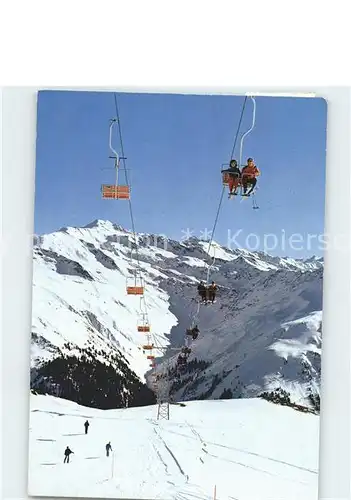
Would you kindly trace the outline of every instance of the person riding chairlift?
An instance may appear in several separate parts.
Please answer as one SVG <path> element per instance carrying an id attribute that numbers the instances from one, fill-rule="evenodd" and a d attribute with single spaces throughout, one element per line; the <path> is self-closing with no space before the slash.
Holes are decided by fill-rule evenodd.
<path id="1" fill-rule="evenodd" d="M 243 196 L 250 196 L 256 185 L 257 181 L 256 177 L 260 176 L 260 171 L 256 166 L 252 158 L 248 158 L 246 166 L 242 169 L 241 176 L 241 181 L 243 189 Z M 249 192 L 246 191 L 249 184 L 251 186 Z"/>
<path id="2" fill-rule="evenodd" d="M 216 293 L 218 289 L 218 288 L 214 281 L 213 280 L 211 284 L 208 288 L 208 300 L 212 303 L 214 303 L 216 297 Z"/>
<path id="3" fill-rule="evenodd" d="M 177 359 L 177 365 L 186 365 L 187 360 L 185 355 L 181 353 L 180 353 Z"/>
<path id="4" fill-rule="evenodd" d="M 196 324 L 195 327 L 191 328 L 186 330 L 186 334 L 192 336 L 193 340 L 196 340 L 200 332 L 198 327 Z"/>
<path id="5" fill-rule="evenodd" d="M 205 285 L 202 280 L 197 287 L 199 295 L 200 295 L 202 302 L 204 302 L 206 301 L 207 291 L 206 285 Z"/>
<path id="6" fill-rule="evenodd" d="M 187 356 L 191 353 L 191 349 L 187 347 L 183 347 L 181 352 L 186 356 Z"/>
<path id="7" fill-rule="evenodd" d="M 237 193 L 237 188 L 239 187 L 241 179 L 241 173 L 236 160 L 234 159 L 233 158 L 230 162 L 229 168 L 221 172 L 227 172 L 228 174 L 228 180 L 229 194 L 232 195 L 236 195 Z"/>

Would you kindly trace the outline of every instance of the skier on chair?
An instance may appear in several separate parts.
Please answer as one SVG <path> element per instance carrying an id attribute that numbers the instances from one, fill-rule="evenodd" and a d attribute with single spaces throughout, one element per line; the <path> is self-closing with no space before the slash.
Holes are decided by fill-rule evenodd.
<path id="1" fill-rule="evenodd" d="M 252 192 L 256 185 L 257 181 L 256 177 L 260 176 L 260 171 L 256 166 L 252 158 L 248 158 L 246 166 L 242 169 L 241 176 L 241 181 L 243 189 L 243 196 L 249 196 Z M 250 190 L 247 192 L 248 185 L 250 185 Z"/>
<path id="2" fill-rule="evenodd" d="M 229 168 L 227 170 L 223 170 L 222 173 L 225 172 L 228 174 L 228 179 L 229 195 L 236 195 L 237 193 L 237 189 L 240 184 L 241 173 L 236 160 L 232 159 L 230 162 Z"/>

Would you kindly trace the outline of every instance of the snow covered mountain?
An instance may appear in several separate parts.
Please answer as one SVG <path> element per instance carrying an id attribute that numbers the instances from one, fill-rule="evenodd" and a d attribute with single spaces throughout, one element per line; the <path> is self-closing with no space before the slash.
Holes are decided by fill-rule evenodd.
<path id="1" fill-rule="evenodd" d="M 188 364 L 180 379 L 173 378 L 177 352 L 158 352 L 157 369 L 170 374 L 174 399 L 207 399 L 251 397 L 280 388 L 294 401 L 304 405 L 311 404 L 310 395 L 318 395 L 320 379 L 321 325 L 323 260 L 315 258 L 306 261 L 275 257 L 242 249 L 231 250 L 214 243 L 208 255 L 208 243 L 194 238 L 181 242 L 165 239 L 155 235 L 139 234 L 137 238 L 139 261 L 146 288 L 145 294 L 152 334 L 158 346 L 180 347 L 184 342 L 184 333 L 193 320 L 200 327 L 200 335 L 192 345 Z M 32 388 L 70 399 L 89 406 L 103 407 L 101 399 L 111 400 L 106 391 L 98 397 L 78 399 L 81 388 L 79 380 L 89 374 L 91 383 L 106 384 L 101 366 L 110 369 L 110 382 L 116 370 L 120 377 L 119 386 L 114 388 L 124 394 L 123 400 L 104 407 L 132 406 L 153 403 L 152 396 L 141 384 L 149 377 L 149 365 L 142 351 L 143 335 L 137 332 L 137 320 L 140 309 L 139 298 L 126 295 L 126 281 L 135 267 L 135 260 L 129 260 L 134 244 L 132 234 L 125 229 L 108 221 L 97 220 L 82 228 L 64 228 L 51 234 L 36 236 L 34 249 L 32 352 Z M 207 264 L 211 264 L 211 278 L 220 286 L 215 304 L 197 306 L 197 282 L 206 278 Z M 143 394 L 137 403 L 134 393 Z"/>

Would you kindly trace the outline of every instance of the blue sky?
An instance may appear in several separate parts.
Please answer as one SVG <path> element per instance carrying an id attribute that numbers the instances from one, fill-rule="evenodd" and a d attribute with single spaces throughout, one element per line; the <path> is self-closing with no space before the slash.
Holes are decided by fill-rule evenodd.
<path id="1" fill-rule="evenodd" d="M 163 233 L 172 238 L 180 240 L 188 229 L 200 237 L 206 229 L 212 229 L 222 188 L 220 172 L 221 165 L 229 160 L 244 98 L 240 96 L 209 96 L 154 94 L 117 94 L 124 146 L 132 187 L 132 204 L 137 232 Z M 261 171 L 256 199 L 260 209 L 253 211 L 250 199 L 240 202 L 240 198 L 229 200 L 225 193 L 214 239 L 226 245 L 264 249 L 264 234 L 275 234 L 279 242 L 277 247 L 269 249 L 271 254 L 307 257 L 314 254 L 323 255 L 321 244 L 311 238 L 312 244 L 307 246 L 307 234 L 321 234 L 324 230 L 326 127 L 327 107 L 323 99 L 256 97 L 256 126 L 244 143 L 243 158 L 253 157 Z M 101 200 L 101 183 L 114 183 L 113 161 L 108 158 L 109 119 L 115 117 L 114 93 L 91 92 L 43 91 L 39 93 L 38 108 L 35 213 L 35 232 L 40 234 L 54 231 L 64 226 L 83 226 L 95 219 L 107 219 L 131 228 L 128 201 Z M 241 134 L 250 128 L 252 118 L 252 103 L 248 98 L 242 123 Z M 305 243 L 290 247 L 281 245 L 283 231 L 286 242 L 293 233 L 301 234 Z M 234 156 L 238 157 L 239 141 Z M 235 241 L 231 238 L 240 231 Z"/>

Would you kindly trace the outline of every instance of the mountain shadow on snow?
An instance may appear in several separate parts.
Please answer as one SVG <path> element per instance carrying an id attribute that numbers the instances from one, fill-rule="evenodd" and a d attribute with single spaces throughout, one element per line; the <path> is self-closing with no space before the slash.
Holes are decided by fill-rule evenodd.
<path id="1" fill-rule="evenodd" d="M 78 276 L 89 281 L 93 281 L 94 279 L 89 272 L 85 270 L 83 266 L 78 262 L 70 259 L 53 251 L 42 248 L 36 253 L 43 256 L 45 261 L 54 263 L 56 267 L 56 272 L 59 274 L 74 276 Z"/>

